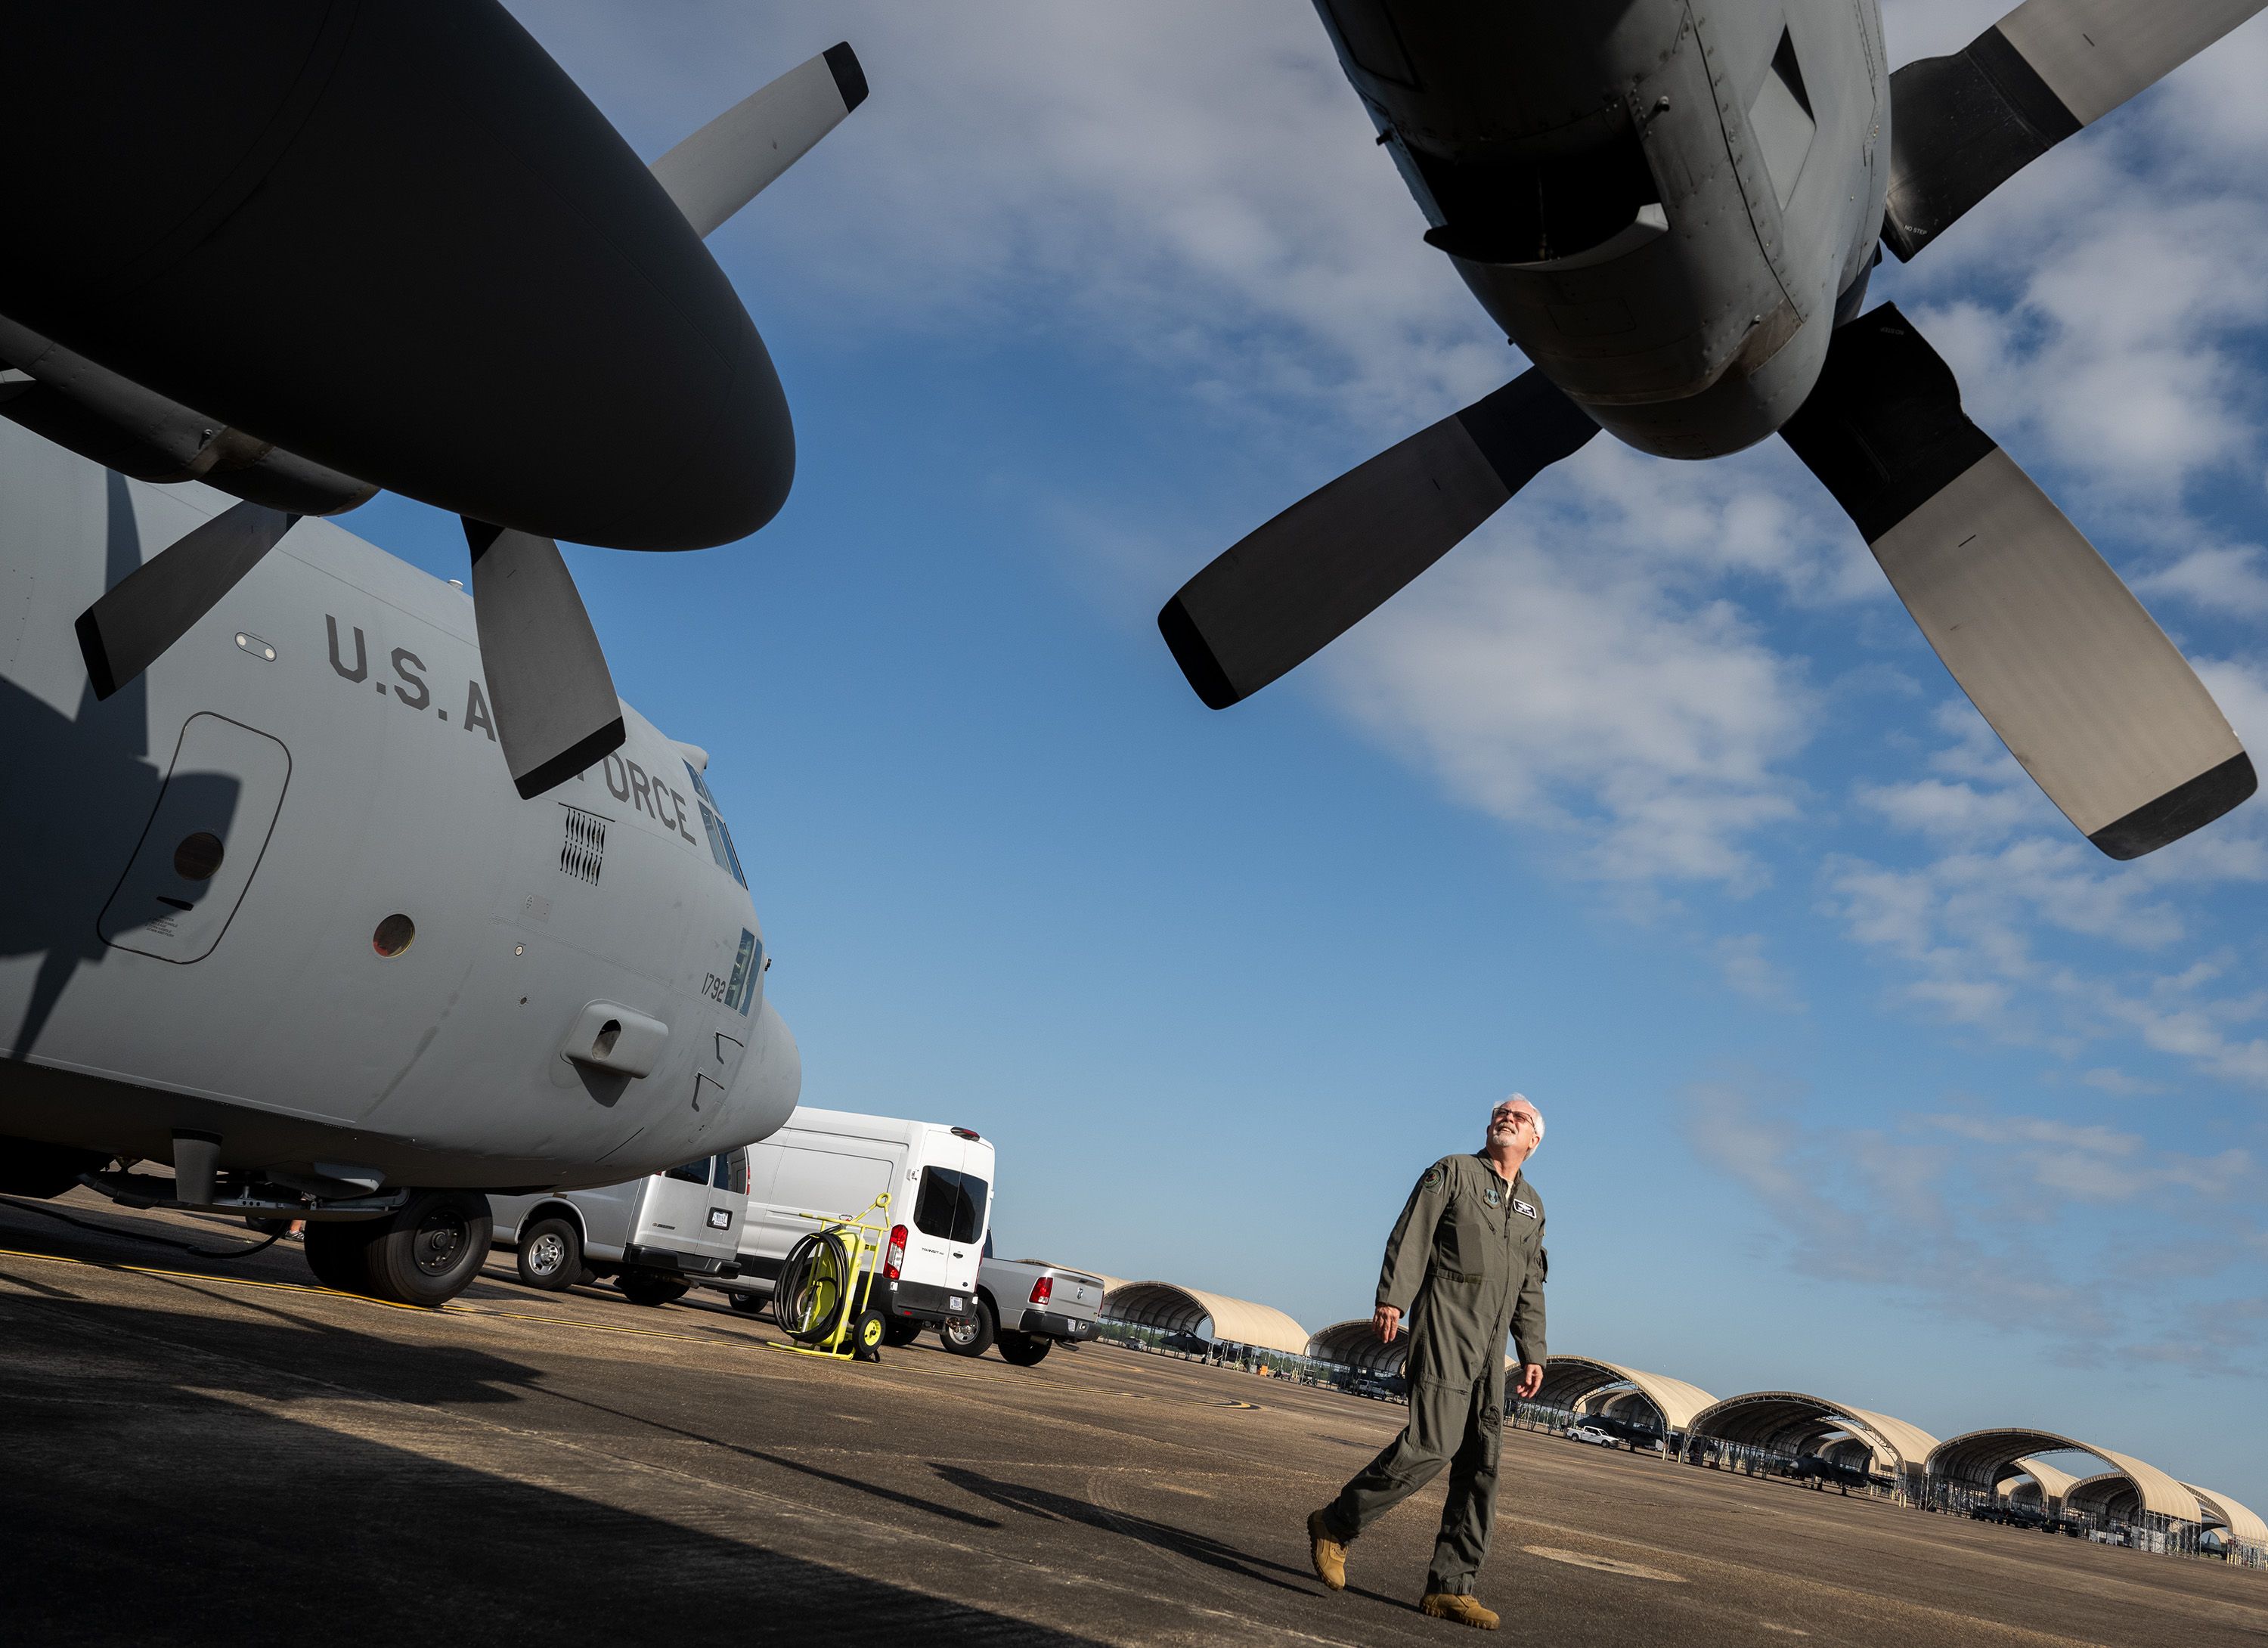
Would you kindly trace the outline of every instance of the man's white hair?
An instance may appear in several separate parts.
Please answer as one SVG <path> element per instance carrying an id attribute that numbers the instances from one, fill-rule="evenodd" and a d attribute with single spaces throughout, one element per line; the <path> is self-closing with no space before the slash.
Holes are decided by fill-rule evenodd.
<path id="1" fill-rule="evenodd" d="M 1536 1132 L 1536 1149 L 1540 1149 L 1545 1132 L 1545 1121 L 1540 1109 L 1522 1093 L 1515 1092 L 1491 1107 L 1491 1117 L 1492 1122 L 1497 1112 L 1509 1107 L 1516 1106 L 1524 1109 L 1534 1118 Z"/>

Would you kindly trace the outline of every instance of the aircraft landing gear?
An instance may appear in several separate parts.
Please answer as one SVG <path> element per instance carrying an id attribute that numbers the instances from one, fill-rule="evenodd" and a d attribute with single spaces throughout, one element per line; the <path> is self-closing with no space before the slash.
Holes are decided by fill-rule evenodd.
<path id="1" fill-rule="evenodd" d="M 493 1221 L 485 1196 L 463 1190 L 417 1191 L 398 1211 L 374 1219 L 349 1221 L 310 1220 L 304 1246 L 310 1268 L 327 1286 L 395 1303 L 434 1307 L 455 1297 L 480 1272 L 490 1250 Z"/>

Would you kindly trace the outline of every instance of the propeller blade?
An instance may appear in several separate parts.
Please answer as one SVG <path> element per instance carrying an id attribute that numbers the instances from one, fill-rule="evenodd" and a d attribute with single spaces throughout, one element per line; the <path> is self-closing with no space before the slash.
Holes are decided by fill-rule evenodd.
<path id="1" fill-rule="evenodd" d="M 1964 416 L 1952 371 L 1893 305 L 1884 305 L 1837 330 L 1817 387 L 1782 434 L 1849 514 L 1940 659 L 2020 763 L 2084 835 L 2114 859 L 2138 857 L 2209 823 L 2251 796 L 2257 785 L 2251 761 L 2193 670 L 2095 548 L 1992 438 Z"/>
<path id="2" fill-rule="evenodd" d="M 1546 467 L 1580 450 L 1599 426 L 1539 372 L 1532 369 L 1476 403 L 1422 430 L 1322 487 L 1244 538 L 1191 578 L 1159 614 L 1160 629 L 1192 688 L 1210 708 L 1223 709 L 1245 698 L 1308 658 L 1367 615 L 1469 535 Z"/>
<path id="3" fill-rule="evenodd" d="M 464 524 L 472 558 L 475 612 L 484 673 L 497 732 L 513 783 L 523 798 L 533 798 L 575 775 L 624 743 L 626 733 L 621 707 L 604 655 L 555 541 L 466 519 Z"/>
<path id="4" fill-rule="evenodd" d="M 239 583 L 300 517 L 251 502 L 243 501 L 191 531 L 111 588 L 77 619 L 76 631 L 97 699 L 107 699 L 136 679 Z"/>
<path id="5" fill-rule="evenodd" d="M 1904 261 L 2029 162 L 2148 87 L 2260 11 L 2266 0 L 2027 0 L 1956 55 L 1906 63 L 1891 76 L 1891 158 L 1884 240 Z"/>
<path id="6" fill-rule="evenodd" d="M 652 164 L 651 172 L 698 234 L 705 239 L 795 163 L 865 99 L 869 90 L 861 64 L 848 43 L 840 43 L 769 84 L 706 124 Z"/>

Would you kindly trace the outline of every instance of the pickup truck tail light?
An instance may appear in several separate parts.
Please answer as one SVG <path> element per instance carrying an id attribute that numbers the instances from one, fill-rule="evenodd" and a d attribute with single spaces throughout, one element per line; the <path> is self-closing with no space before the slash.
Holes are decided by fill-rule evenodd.
<path id="1" fill-rule="evenodd" d="M 904 1258 L 908 1234 L 907 1226 L 898 1224 L 891 1231 L 885 1255 L 884 1272 L 886 1278 L 895 1281 L 900 1278 Z"/>
<path id="2" fill-rule="evenodd" d="M 1043 1275 L 1037 1281 L 1031 1291 L 1029 1302 L 1034 1305 L 1043 1305 L 1051 1299 L 1052 1277 Z"/>

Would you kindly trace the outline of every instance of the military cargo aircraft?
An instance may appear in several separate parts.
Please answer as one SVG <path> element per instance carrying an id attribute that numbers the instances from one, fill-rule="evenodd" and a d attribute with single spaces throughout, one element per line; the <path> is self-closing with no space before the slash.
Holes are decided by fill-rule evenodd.
<path id="1" fill-rule="evenodd" d="M 215 9 L 145 0 L 84 7 L 10 3 L 4 9 L 12 93 L 0 102 L 0 151 L 11 155 L 9 256 L 0 261 L 0 360 L 24 372 L 6 416 L 138 479 L 204 481 L 242 501 L 92 604 L 77 622 L 90 677 L 106 697 L 154 660 L 300 517 L 351 509 L 381 486 L 460 514 L 475 565 L 475 610 L 497 736 L 521 794 L 540 794 L 619 745 L 624 735 L 607 664 L 554 539 L 645 551 L 711 548 L 755 533 L 785 500 L 795 460 L 789 410 L 762 338 L 702 240 L 834 127 L 867 92 L 856 55 L 841 45 L 770 85 L 648 166 L 497 0 L 246 0 Z"/>
<path id="2" fill-rule="evenodd" d="M 530 465 L 523 431 L 443 423 L 457 452 L 422 435 L 365 469 L 350 418 L 338 435 L 319 351 L 297 366 L 254 327 L 243 335 L 253 372 L 211 349 L 150 389 L 111 360 L 156 361 L 163 325 L 99 357 L 123 304 L 0 320 L 0 851 L 11 871 L 0 922 L 0 1191 L 48 1196 L 83 1181 L 126 1202 L 306 1222 L 309 1264 L 328 1284 L 406 1303 L 438 1304 L 475 1275 L 488 1250 L 487 1192 L 611 1183 L 759 1139 L 786 1120 L 800 1087 L 796 1043 L 763 993 L 768 958 L 741 862 L 706 781 L 707 754 L 666 736 L 605 689 L 609 741 L 558 740 L 546 792 L 529 798 L 504 713 L 511 670 L 523 723 L 543 724 L 544 624 L 586 620 L 571 583 L 510 592 L 561 563 L 541 514 L 550 476 L 577 482 L 569 457 Z M 856 57 L 840 45 L 761 91 L 655 163 L 654 191 L 698 243 L 865 96 Z M 315 516 L 372 475 L 423 485 L 416 461 L 458 463 L 473 540 L 521 539 L 519 559 L 477 558 L 471 589 L 427 576 Z M 580 209 L 635 263 L 645 216 L 601 192 Z M 276 424 L 208 420 L 188 408 L 210 388 L 210 406 L 278 411 Z M 757 467 L 785 433 L 784 404 L 754 429 Z M 566 335 L 544 370 L 578 375 L 593 365 Z M 450 376 L 462 363 L 401 359 L 402 372 Z M 310 460 L 268 437 L 304 424 Z M 455 295 L 476 302 L 491 271 L 472 267 Z M 135 667 L 106 672 L 103 650 L 124 640 Z M 363 24 L 421 10 L 371 2 Z M 7 305 L 32 291 L 11 272 L 0 279 Z M 132 1171 L 139 1160 L 171 1161 L 173 1177 Z M 694 537 L 740 520 L 728 507 Z"/>
<path id="3" fill-rule="evenodd" d="M 1190 579 L 1159 615 L 1163 636 L 1203 702 L 1224 709 L 1293 668 L 1368 614 L 1602 427 L 1641 451 L 1687 460 L 1721 456 L 1779 432 L 1852 518 L 1940 659 L 2020 762 L 2084 835 L 2117 859 L 2146 854 L 2220 817 L 2257 789 L 2252 762 L 2186 662 L 2085 538 L 1962 408 L 1953 373 L 1894 305 L 1861 312 L 1880 241 L 1907 260 L 2032 159 L 2149 86 L 2267 4 L 2268 0 L 2028 0 L 1958 54 L 1889 70 L 1876 0 L 1638 0 L 1607 6 L 1483 4 L 1473 0 L 1315 0 L 1343 66 L 1430 225 L 1427 234 L 1533 368 L 1488 396 L 1342 475 L 1249 534 Z"/>

